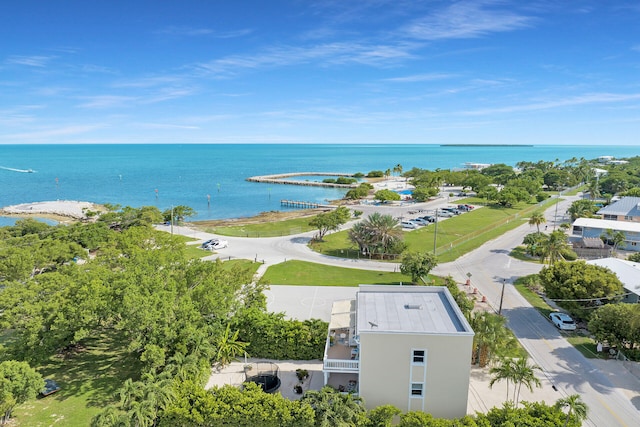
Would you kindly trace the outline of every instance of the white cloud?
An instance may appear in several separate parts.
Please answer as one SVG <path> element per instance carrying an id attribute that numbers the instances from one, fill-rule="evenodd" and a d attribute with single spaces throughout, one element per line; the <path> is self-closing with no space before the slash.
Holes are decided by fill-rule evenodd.
<path id="1" fill-rule="evenodd" d="M 121 107 L 130 106 L 133 102 L 137 101 L 137 98 L 129 96 L 105 95 L 98 95 L 100 96 L 86 97 L 82 99 L 87 99 L 87 101 L 83 103 L 78 105 L 78 107 L 83 108 L 100 108 Z"/>
<path id="2" fill-rule="evenodd" d="M 427 73 L 425 74 L 420 74 L 401 77 L 389 78 L 382 80 L 385 81 L 394 82 L 398 82 L 402 83 L 406 82 L 410 83 L 413 82 L 430 81 L 446 79 L 457 77 L 453 74 L 441 73 Z"/>
<path id="3" fill-rule="evenodd" d="M 369 65 L 388 66 L 395 61 L 414 57 L 411 51 L 417 48 L 416 44 L 411 43 L 387 44 L 375 44 L 340 42 L 309 46 L 283 46 L 267 49 L 265 53 L 253 55 L 235 55 L 205 63 L 195 65 L 199 70 L 219 76 L 227 76 L 235 74 L 240 69 L 257 69 L 265 67 L 276 67 L 317 62 L 323 65 L 334 64 L 359 63 Z"/>
<path id="4" fill-rule="evenodd" d="M 32 132 L 19 133 L 1 136 L 0 135 L 0 140 L 5 140 L 9 141 L 18 140 L 30 140 L 36 142 L 39 140 L 43 140 L 48 142 L 52 138 L 64 136 L 75 135 L 93 131 L 104 127 L 105 126 L 96 124 L 94 125 L 79 125 L 48 129 Z"/>
<path id="5" fill-rule="evenodd" d="M 176 26 L 171 26 L 157 32 L 157 33 L 178 36 L 186 36 L 190 37 L 207 36 L 224 39 L 241 37 L 252 33 L 254 31 L 250 29 L 241 29 L 237 30 L 220 32 L 207 28 L 184 27 Z"/>
<path id="6" fill-rule="evenodd" d="M 467 111 L 461 113 L 464 115 L 485 115 L 499 113 L 509 113 L 552 109 L 561 107 L 596 104 L 623 102 L 640 100 L 640 93 L 632 94 L 595 93 L 560 99 L 552 100 L 527 104 Z"/>
<path id="7" fill-rule="evenodd" d="M 511 11 L 494 9 L 487 7 L 486 2 L 468 1 L 460 1 L 421 19 L 416 20 L 410 25 L 404 29 L 405 33 L 411 37 L 421 40 L 428 40 L 474 38 L 482 36 L 490 33 L 510 31 L 528 26 L 531 22 L 531 18 Z"/>
<path id="8" fill-rule="evenodd" d="M 12 56 L 6 59 L 6 63 L 10 64 L 19 65 L 24 65 L 34 67 L 46 67 L 47 63 L 57 57 L 53 56 Z"/>

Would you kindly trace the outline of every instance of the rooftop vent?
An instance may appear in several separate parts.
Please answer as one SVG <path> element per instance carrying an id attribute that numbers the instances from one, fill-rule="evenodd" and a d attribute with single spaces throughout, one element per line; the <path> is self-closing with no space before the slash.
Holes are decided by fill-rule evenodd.
<path id="1" fill-rule="evenodd" d="M 405 309 L 418 310 L 422 310 L 422 305 L 418 304 L 405 304 L 404 307 Z"/>

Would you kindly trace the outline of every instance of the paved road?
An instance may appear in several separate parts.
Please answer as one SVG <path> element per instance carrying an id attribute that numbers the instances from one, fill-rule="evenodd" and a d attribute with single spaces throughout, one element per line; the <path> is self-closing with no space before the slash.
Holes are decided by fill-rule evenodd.
<path id="1" fill-rule="evenodd" d="M 512 286 L 513 281 L 520 276 L 536 273 L 542 268 L 541 264 L 517 261 L 508 256 L 512 248 L 520 244 L 525 235 L 535 231 L 534 227 L 524 225 L 488 243 L 477 250 L 465 255 L 454 262 L 440 265 L 434 270 L 434 274 L 444 275 L 450 274 L 460 282 L 467 278 L 466 273 L 471 273 L 472 287 L 477 287 L 482 295 L 486 295 L 490 305 L 497 311 L 500 304 L 500 295 L 503 284 L 505 289 L 502 310 L 508 321 L 509 326 L 537 365 L 541 366 L 544 377 L 559 390 L 548 398 L 549 403 L 577 392 L 589 408 L 589 416 L 583 425 L 594 426 L 640 426 L 640 381 L 627 373 L 626 382 L 622 387 L 627 387 L 626 393 L 611 381 L 603 368 L 625 371 L 620 362 L 610 361 L 608 365 L 594 365 L 565 340 L 559 331 L 539 314 Z M 555 221 L 555 205 L 546 211 L 547 225 L 550 230 L 562 220 Z M 568 198 L 558 204 L 558 212 L 563 214 L 574 198 Z"/>
<path id="2" fill-rule="evenodd" d="M 470 272 L 472 287 L 478 288 L 480 294 L 486 296 L 489 304 L 496 312 L 499 308 L 501 291 L 504 283 L 504 293 L 502 312 L 507 318 L 509 325 L 535 363 L 541 367 L 545 381 L 551 382 L 558 390 L 546 400 L 550 402 L 577 392 L 589 407 L 589 416 L 585 424 L 589 426 L 621 426 L 628 427 L 640 425 L 640 380 L 627 374 L 619 362 L 596 366 L 572 347 L 552 324 L 544 319 L 519 294 L 512 286 L 513 281 L 519 277 L 537 272 L 542 268 L 541 264 L 516 260 L 508 256 L 512 248 L 520 245 L 524 236 L 536 229 L 525 224 L 450 263 L 440 264 L 432 273 L 439 275 L 450 275 L 460 282 L 464 282 Z M 264 272 L 268 266 L 289 260 L 295 259 L 337 266 L 372 270 L 395 271 L 399 265 L 365 260 L 349 260 L 326 256 L 311 251 L 306 244 L 315 232 L 292 236 L 255 239 L 224 237 L 231 245 L 208 258 L 234 258 L 253 259 L 265 263 L 259 271 Z M 574 198 L 567 198 L 548 209 L 545 213 L 549 230 L 556 228 L 562 220 L 562 216 Z M 204 240 L 215 236 L 185 227 L 174 227 L 174 232 Z M 411 207 L 393 216 L 403 216 Z M 169 227 L 158 227 L 169 232 Z M 614 386 L 613 378 L 618 379 Z"/>

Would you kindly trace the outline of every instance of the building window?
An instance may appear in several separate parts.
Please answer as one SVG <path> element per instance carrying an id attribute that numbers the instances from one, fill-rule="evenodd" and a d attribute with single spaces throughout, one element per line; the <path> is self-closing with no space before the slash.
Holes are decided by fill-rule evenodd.
<path id="1" fill-rule="evenodd" d="M 412 362 L 415 364 L 424 364 L 425 362 L 425 350 L 413 350 L 412 357 Z"/>
<path id="2" fill-rule="evenodd" d="M 632 221 L 633 219 L 633 217 L 631 216 L 625 216 L 625 221 Z"/>
<path id="3" fill-rule="evenodd" d="M 423 396 L 423 388 L 424 384 L 422 383 L 411 383 L 411 396 L 414 397 L 419 397 Z"/>

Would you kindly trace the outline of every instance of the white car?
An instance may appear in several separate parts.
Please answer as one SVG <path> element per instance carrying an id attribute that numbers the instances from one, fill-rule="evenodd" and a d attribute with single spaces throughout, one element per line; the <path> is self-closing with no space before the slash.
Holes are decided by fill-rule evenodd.
<path id="1" fill-rule="evenodd" d="M 211 250 L 211 251 L 228 247 L 228 241 L 220 239 L 212 239 L 203 243 L 202 248 L 207 250 Z"/>
<path id="2" fill-rule="evenodd" d="M 418 224 L 412 221 L 402 221 L 401 224 L 402 228 L 411 229 L 416 229 L 420 226 Z"/>
<path id="3" fill-rule="evenodd" d="M 576 325 L 574 321 L 570 316 L 565 313 L 557 312 L 552 312 L 549 316 L 554 325 L 558 328 L 562 330 L 576 330 Z"/>

